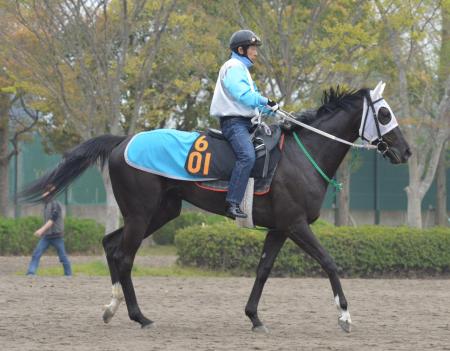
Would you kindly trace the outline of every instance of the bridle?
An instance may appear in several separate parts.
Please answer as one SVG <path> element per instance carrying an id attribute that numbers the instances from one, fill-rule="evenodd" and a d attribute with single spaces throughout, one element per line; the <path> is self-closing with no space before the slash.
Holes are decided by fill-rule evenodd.
<path id="1" fill-rule="evenodd" d="M 360 136 L 361 139 L 374 146 L 376 146 L 378 152 L 382 154 L 384 158 L 389 150 L 389 146 L 383 138 L 380 129 L 379 123 L 378 116 L 376 112 L 374 104 L 379 103 L 377 102 L 381 101 L 385 99 L 382 97 L 374 101 L 373 102 L 369 91 L 366 91 L 365 96 L 367 102 L 369 107 L 366 111 L 366 115 L 364 117 L 362 122 L 363 124 L 362 128 L 362 132 Z M 369 108 L 371 109 L 373 116 L 376 128 L 378 139 L 372 142 L 365 138 L 364 133 L 369 112 Z"/>

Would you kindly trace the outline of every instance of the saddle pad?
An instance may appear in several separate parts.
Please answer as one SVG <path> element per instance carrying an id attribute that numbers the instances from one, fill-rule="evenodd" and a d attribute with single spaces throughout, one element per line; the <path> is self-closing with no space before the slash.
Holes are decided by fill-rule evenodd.
<path id="1" fill-rule="evenodd" d="M 180 131 L 173 129 L 159 129 L 150 131 L 138 133 L 131 139 L 126 148 L 124 154 L 125 159 L 128 165 L 135 168 L 169 178 L 181 180 L 194 181 L 212 180 L 218 178 L 189 174 L 185 169 L 185 164 L 188 153 L 194 142 L 200 134 L 196 132 L 190 132 Z"/>
<path id="2" fill-rule="evenodd" d="M 236 162 L 236 156 L 230 144 L 222 137 L 219 138 L 207 131 L 201 134 L 192 147 L 186 160 L 185 168 L 188 173 L 192 175 L 197 175 L 208 176 L 214 179 L 229 180 Z M 267 154 L 268 160 L 267 167 L 268 173 L 275 168 L 281 156 L 280 150 L 284 139 L 278 126 L 271 126 L 272 130 L 272 137 L 266 135 L 265 145 L 270 145 Z M 250 176 L 256 179 L 263 178 L 266 153 L 265 148 L 256 152 L 256 157 L 255 164 L 251 172 Z"/>

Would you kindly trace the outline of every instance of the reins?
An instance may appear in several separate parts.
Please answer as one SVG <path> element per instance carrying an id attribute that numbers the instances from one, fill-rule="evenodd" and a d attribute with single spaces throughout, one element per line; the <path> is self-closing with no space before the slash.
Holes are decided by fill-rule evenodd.
<path id="1" fill-rule="evenodd" d="M 276 112 L 281 116 L 281 118 L 298 125 L 303 127 L 304 128 L 326 137 L 333 140 L 346 144 L 350 146 L 358 148 L 373 149 L 377 149 L 377 145 L 365 144 L 367 145 L 353 143 L 343 139 L 337 137 L 333 135 L 313 127 L 309 125 L 296 120 L 294 116 L 288 112 L 280 109 Z"/>

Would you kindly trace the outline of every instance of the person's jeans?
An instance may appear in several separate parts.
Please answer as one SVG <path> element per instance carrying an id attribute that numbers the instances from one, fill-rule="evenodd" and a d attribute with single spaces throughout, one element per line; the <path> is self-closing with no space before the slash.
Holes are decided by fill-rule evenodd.
<path id="1" fill-rule="evenodd" d="M 40 258 L 51 244 L 56 250 L 64 269 L 64 275 L 68 276 L 72 275 L 71 265 L 69 261 L 68 257 L 65 251 L 64 241 L 64 237 L 54 238 L 46 238 L 45 236 L 41 238 L 33 252 L 31 261 L 28 268 L 27 275 L 34 275 L 39 265 Z"/>
<path id="2" fill-rule="evenodd" d="M 230 144 L 236 156 L 236 161 L 229 183 L 229 187 L 226 199 L 227 202 L 231 202 L 236 204 L 240 204 L 244 196 L 246 187 L 249 179 L 250 174 L 255 162 L 255 154 L 254 147 L 251 140 L 251 131 L 252 125 L 249 118 L 239 117 L 222 120 L 221 123 L 221 128 L 224 136 Z"/>

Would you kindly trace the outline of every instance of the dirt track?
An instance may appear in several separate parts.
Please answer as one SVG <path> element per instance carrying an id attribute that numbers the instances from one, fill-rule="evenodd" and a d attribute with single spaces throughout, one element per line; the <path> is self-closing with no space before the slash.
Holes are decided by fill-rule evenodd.
<path id="1" fill-rule="evenodd" d="M 271 331 L 267 336 L 250 332 L 250 323 L 242 312 L 253 282 L 252 278 L 135 278 L 135 284 L 141 308 L 145 314 L 156 322 L 152 329 L 142 330 L 128 319 L 125 306 L 121 307 L 112 322 L 106 326 L 102 320 L 101 306 L 110 300 L 110 282 L 108 278 L 76 277 L 30 277 L 11 275 L 5 267 L 9 262 L 18 265 L 17 260 L 1 258 L 0 278 L 0 350 L 147 350 L 382 350 L 450 350 L 450 280 L 342 280 L 349 301 L 354 327 L 352 334 L 345 334 L 337 327 L 337 311 L 333 304 L 329 282 L 324 279 L 269 279 L 260 304 L 260 315 Z"/>

